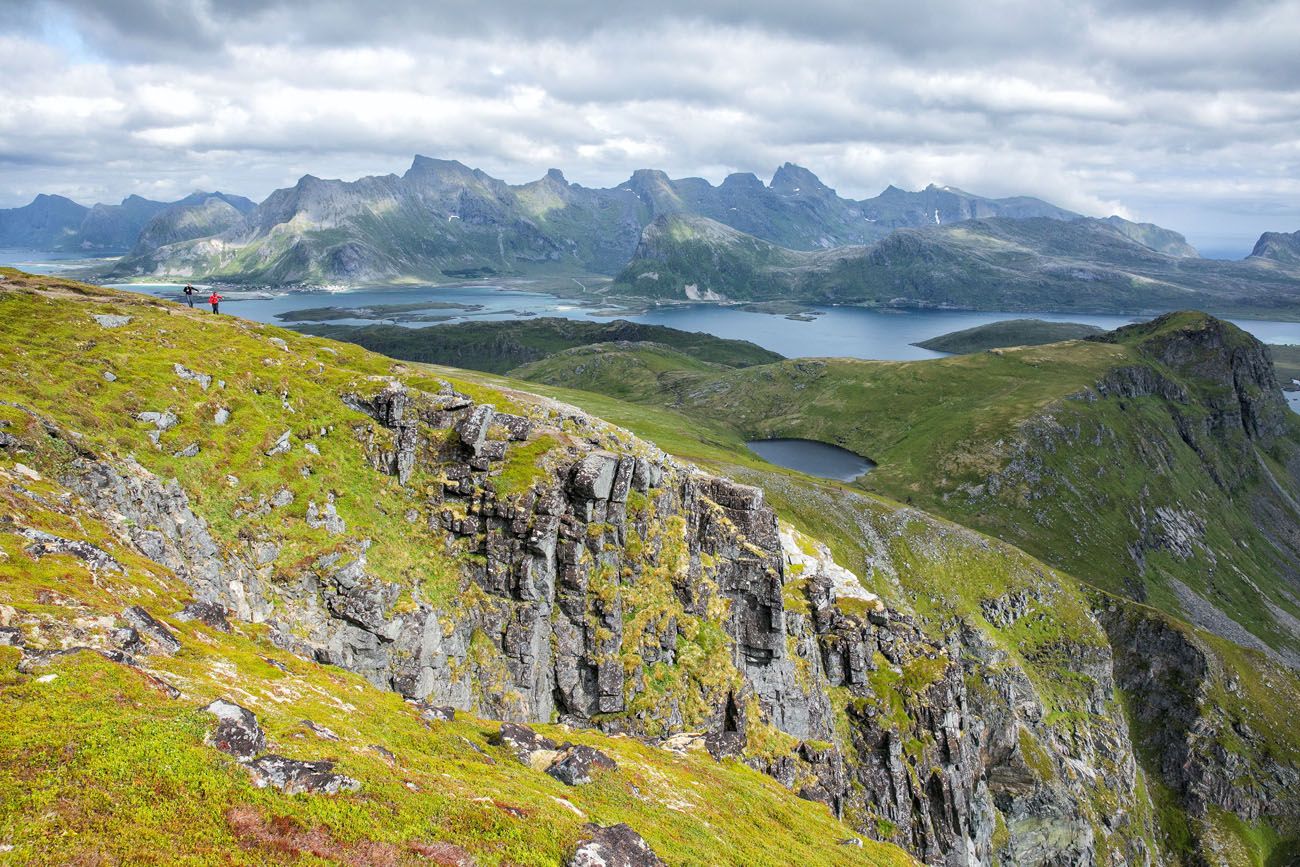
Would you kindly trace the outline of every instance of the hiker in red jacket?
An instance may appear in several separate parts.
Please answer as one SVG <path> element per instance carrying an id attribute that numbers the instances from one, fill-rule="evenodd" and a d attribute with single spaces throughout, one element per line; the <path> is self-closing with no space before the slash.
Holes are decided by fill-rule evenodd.
<path id="1" fill-rule="evenodd" d="M 219 303 L 224 297 L 220 295 L 214 289 L 208 300 L 211 305 L 213 314 L 219 314 Z"/>

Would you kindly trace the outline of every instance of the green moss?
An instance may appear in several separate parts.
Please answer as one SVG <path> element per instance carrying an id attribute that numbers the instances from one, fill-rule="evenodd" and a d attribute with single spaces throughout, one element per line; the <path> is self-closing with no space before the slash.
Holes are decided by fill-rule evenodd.
<path id="1" fill-rule="evenodd" d="M 543 435 L 524 444 L 513 444 L 508 447 L 504 466 L 499 475 L 494 477 L 494 483 L 499 496 L 507 497 L 525 492 L 547 476 L 549 471 L 544 464 L 545 457 L 558 447 L 559 443 L 553 436 Z"/>
<path id="2" fill-rule="evenodd" d="M 1018 742 L 1021 758 L 1038 779 L 1042 782 L 1049 782 L 1056 776 L 1056 766 L 1048 752 L 1026 728 L 1020 727 L 1018 733 Z"/>

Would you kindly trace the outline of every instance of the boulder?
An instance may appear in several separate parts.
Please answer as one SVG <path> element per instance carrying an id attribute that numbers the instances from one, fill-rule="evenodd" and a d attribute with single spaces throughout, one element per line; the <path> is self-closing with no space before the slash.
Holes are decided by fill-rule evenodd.
<path id="1" fill-rule="evenodd" d="M 102 327 L 108 329 L 122 327 L 126 325 L 131 321 L 132 317 L 123 315 L 97 314 L 92 317 Z"/>
<path id="2" fill-rule="evenodd" d="M 523 441 L 527 439 L 532 429 L 532 422 L 524 417 L 506 413 L 497 413 L 494 418 L 495 424 L 502 426 L 508 431 L 508 438 L 512 441 Z"/>
<path id="3" fill-rule="evenodd" d="M 178 423 L 178 419 L 172 412 L 168 411 L 157 412 L 155 411 L 145 411 L 136 415 L 136 419 L 139 421 L 153 424 L 158 431 L 165 431 L 173 427 Z"/>
<path id="4" fill-rule="evenodd" d="M 621 823 L 610 827 L 588 824 L 584 829 L 584 835 L 567 863 L 567 867 L 664 867 L 664 863 L 653 851 L 643 838 L 627 825 Z"/>
<path id="5" fill-rule="evenodd" d="M 306 719 L 302 719 L 301 724 L 322 739 L 330 741 L 338 741 L 339 737 L 329 728 Z"/>
<path id="6" fill-rule="evenodd" d="M 173 453 L 173 457 L 180 458 L 189 458 L 196 457 L 200 452 L 200 447 L 198 443 L 191 443 L 184 448 Z"/>
<path id="7" fill-rule="evenodd" d="M 231 413 L 230 413 L 229 409 L 223 407 L 218 409 L 214 415 L 213 423 L 218 426 L 223 426 L 229 421 Z"/>
<path id="8" fill-rule="evenodd" d="M 137 605 L 129 607 L 122 612 L 121 617 L 132 627 L 158 647 L 164 653 L 170 655 L 175 653 L 181 649 L 181 643 L 170 630 L 141 607 Z"/>
<path id="9" fill-rule="evenodd" d="M 301 761 L 271 754 L 261 757 L 248 764 L 255 785 L 260 788 L 274 787 L 288 794 L 338 794 L 342 792 L 353 792 L 360 789 L 360 781 L 333 772 L 334 762 L 327 760 L 313 761 Z"/>
<path id="10" fill-rule="evenodd" d="M 619 456 L 606 452 L 594 452 L 586 456 L 572 467 L 569 479 L 569 491 L 578 500 L 607 500 L 611 493 L 619 463 Z"/>
<path id="11" fill-rule="evenodd" d="M 455 717 L 455 709 L 450 706 L 438 706 L 423 701 L 407 700 L 417 710 L 422 720 L 426 722 L 445 721 L 452 721 Z"/>
<path id="12" fill-rule="evenodd" d="M 218 723 L 207 739 L 208 744 L 242 761 L 248 761 L 265 749 L 266 743 L 265 735 L 252 712 L 235 703 L 219 699 L 208 705 L 203 709 L 217 717 Z"/>
<path id="13" fill-rule="evenodd" d="M 173 369 L 174 373 L 183 380 L 196 382 L 203 390 L 207 390 L 211 386 L 212 378 L 210 375 L 200 373 L 192 370 L 178 363 L 173 363 Z"/>
<path id="14" fill-rule="evenodd" d="M 474 407 L 456 427 L 457 432 L 463 445 L 476 457 L 485 445 L 488 431 L 495 417 L 494 407 L 483 404 Z"/>
<path id="15" fill-rule="evenodd" d="M 529 764 L 531 754 L 540 751 L 558 751 L 558 745 L 551 739 L 539 734 L 527 725 L 507 722 L 502 724 L 500 730 L 494 739 L 495 743 L 508 747 L 519 759 L 523 764 Z"/>
<path id="16" fill-rule="evenodd" d="M 280 435 L 270 449 L 265 452 L 266 456 L 274 456 L 287 453 L 292 449 L 290 439 L 292 430 L 287 430 Z"/>
<path id="17" fill-rule="evenodd" d="M 196 621 L 223 632 L 231 632 L 231 627 L 227 619 L 226 610 L 216 603 L 197 601 L 187 605 L 175 615 L 176 619 L 186 622 Z"/>
<path id="18" fill-rule="evenodd" d="M 604 753 L 592 747 L 584 745 L 570 746 L 558 755 L 546 770 L 547 774 L 570 786 L 592 783 L 593 774 L 599 770 L 613 770 L 617 768 L 616 762 Z"/>
<path id="19" fill-rule="evenodd" d="M 45 556 L 56 555 L 69 555 L 83 561 L 93 571 L 103 571 L 124 572 L 124 567 L 112 556 L 96 546 L 84 541 L 63 538 L 31 528 L 21 528 L 18 533 L 31 542 L 25 550 L 28 555 L 38 559 Z"/>
<path id="20" fill-rule="evenodd" d="M 317 529 L 323 529 L 332 534 L 338 535 L 346 532 L 346 524 L 338 514 L 334 504 L 331 499 L 323 508 L 317 506 L 315 502 L 309 502 L 306 514 L 306 522 L 308 526 Z"/>

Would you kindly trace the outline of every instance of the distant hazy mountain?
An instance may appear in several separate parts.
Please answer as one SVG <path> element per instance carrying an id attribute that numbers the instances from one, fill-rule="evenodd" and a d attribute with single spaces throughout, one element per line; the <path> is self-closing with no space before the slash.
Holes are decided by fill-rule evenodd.
<path id="1" fill-rule="evenodd" d="M 146 256 L 163 246 L 189 240 L 218 234 L 239 224 L 245 216 L 256 208 L 255 204 L 246 198 L 217 192 L 211 193 L 197 192 L 179 201 L 166 206 L 148 221 L 133 240 L 130 256 Z"/>
<path id="2" fill-rule="evenodd" d="M 613 291 L 634 296 L 664 299 L 800 300 L 812 303 L 851 303 L 906 307 L 1113 312 L 1143 312 L 1190 305 L 1228 313 L 1278 314 L 1300 305 L 1300 270 L 1253 258 L 1238 263 L 1182 256 L 1177 234 L 1116 220 L 1001 217 L 897 230 L 872 246 L 813 252 L 784 249 L 700 218 L 674 217 L 658 220 L 645 230 L 635 257 L 615 280 Z M 1173 254 L 1158 251 L 1135 239 L 1134 234 L 1175 250 Z"/>
<path id="3" fill-rule="evenodd" d="M 212 236 L 165 245 L 146 256 L 126 258 L 117 269 L 120 274 L 160 273 L 217 277 L 237 282 L 280 283 L 318 281 L 382 282 L 406 278 L 435 279 L 550 269 L 591 272 L 613 272 L 630 258 L 646 216 L 636 195 L 627 190 L 592 190 L 568 183 L 557 170 L 531 184 L 512 186 L 456 162 L 417 157 L 404 176 L 366 177 L 352 183 L 306 176 L 293 187 L 276 191 L 239 222 Z"/>
<path id="4" fill-rule="evenodd" d="M 116 277 L 204 278 L 244 284 L 379 284 L 497 276 L 602 274 L 614 277 L 613 292 L 629 296 L 677 300 L 760 299 L 1021 310 L 1159 310 L 1196 304 L 1221 313 L 1288 310 L 1297 302 L 1300 244 L 1293 235 L 1268 234 L 1242 263 L 1202 260 L 1181 234 L 1152 224 L 1089 218 L 1032 197 L 988 198 L 943 185 L 910 192 L 891 185 L 872 199 L 844 199 L 807 169 L 787 162 L 765 183 L 752 174 L 732 174 L 716 186 L 700 178 L 673 179 L 661 171 L 639 170 L 615 188 L 595 189 L 571 183 L 555 168 L 536 181 L 514 186 L 456 161 L 416 157 L 407 172 L 345 181 L 306 176 L 258 204 L 221 193 L 198 193 L 168 205 L 132 197 L 117 205 L 86 209 L 64 198 L 43 196 L 24 208 L 0 212 L 0 245 L 130 250 L 110 271 Z"/>
<path id="5" fill-rule="evenodd" d="M 47 250 L 87 250 L 120 251 L 128 249 L 136 243 L 145 227 L 156 216 L 168 208 L 169 204 L 131 195 L 116 205 L 97 204 L 89 208 L 63 197 L 41 194 L 28 205 L 18 208 L 0 210 L 0 246 Z"/>
<path id="6" fill-rule="evenodd" d="M 1033 198 L 989 199 L 944 186 L 909 192 L 891 187 L 875 198 L 859 201 L 842 198 L 807 169 L 787 163 L 765 184 L 752 174 L 733 174 L 716 186 L 700 178 L 672 179 L 661 171 L 639 170 L 617 188 L 596 190 L 569 183 L 557 169 L 531 184 L 511 185 L 457 162 L 417 156 L 406 174 L 363 178 L 353 182 L 304 177 L 294 187 L 279 190 L 237 222 L 230 213 L 206 235 L 150 237 L 118 265 L 117 275 L 201 276 L 248 283 L 379 282 L 527 273 L 620 273 L 631 261 L 647 258 L 668 226 L 695 235 L 731 230 L 762 244 L 790 251 L 829 251 L 879 242 L 896 228 L 951 223 L 988 216 L 1077 220 L 1078 215 Z M 724 265 L 714 263 L 714 280 L 723 279 Z"/>
<path id="7" fill-rule="evenodd" d="M 120 250 L 128 249 L 135 243 L 144 227 L 153 217 L 167 208 L 167 203 L 159 202 L 132 195 L 123 200 L 119 205 L 97 204 L 90 208 L 75 235 L 65 246 L 87 249 Z"/>
<path id="8" fill-rule="evenodd" d="M 1263 234 L 1258 241 L 1252 251 L 1250 258 L 1273 261 L 1287 265 L 1300 266 L 1300 231 L 1289 234 L 1285 233 L 1269 232 Z"/>
<path id="9" fill-rule="evenodd" d="M 0 246 L 50 250 L 59 248 L 73 238 L 84 220 L 89 209 L 62 196 L 40 194 L 28 205 L 17 208 L 0 210 Z"/>

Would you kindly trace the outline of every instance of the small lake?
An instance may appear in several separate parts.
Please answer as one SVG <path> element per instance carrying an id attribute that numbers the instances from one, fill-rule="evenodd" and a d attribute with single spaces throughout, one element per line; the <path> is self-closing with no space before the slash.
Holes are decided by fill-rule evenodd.
<path id="1" fill-rule="evenodd" d="M 818 441 L 793 438 L 778 438 L 748 441 L 747 446 L 766 461 L 816 477 L 845 481 L 850 481 L 873 469 L 877 465 L 868 459 L 846 449 Z"/>

